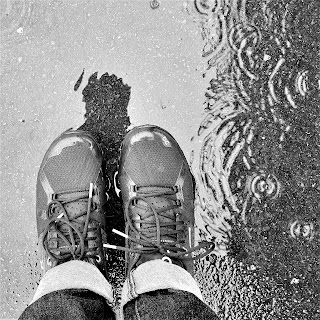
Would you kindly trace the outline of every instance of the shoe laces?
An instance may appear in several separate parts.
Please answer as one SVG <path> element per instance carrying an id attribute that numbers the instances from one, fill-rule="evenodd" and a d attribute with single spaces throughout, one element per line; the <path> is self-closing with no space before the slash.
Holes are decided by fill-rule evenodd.
<path id="1" fill-rule="evenodd" d="M 48 255 L 53 261 L 57 260 L 58 264 L 67 261 L 71 259 L 80 260 L 87 258 L 94 258 L 101 262 L 101 258 L 96 252 L 98 248 L 96 245 L 89 248 L 87 253 L 86 248 L 85 241 L 96 240 L 98 236 L 87 236 L 88 232 L 97 230 L 97 227 L 89 227 L 89 222 L 95 221 L 100 224 L 92 215 L 92 212 L 96 210 L 97 206 L 92 198 L 93 188 L 93 183 L 90 183 L 90 188 L 85 190 L 81 190 L 69 192 L 57 193 L 53 195 L 53 200 L 48 204 L 47 211 L 47 217 L 50 217 L 44 230 L 43 245 Z M 81 211 L 70 218 L 66 209 L 65 206 L 72 203 L 79 204 L 79 202 L 87 203 L 87 211 Z M 49 242 L 56 241 L 58 246 L 55 248 L 50 248 Z M 84 222 L 80 217 L 84 216 L 87 216 Z M 55 232 L 56 237 L 52 236 Z"/>
<path id="2" fill-rule="evenodd" d="M 137 196 L 132 197 L 126 204 L 124 209 L 126 218 L 126 225 L 125 234 L 115 229 L 111 230 L 115 233 L 125 238 L 126 242 L 126 247 L 116 246 L 107 244 L 103 245 L 108 248 L 121 250 L 126 252 L 127 254 L 136 253 L 140 255 L 145 254 L 149 254 L 160 253 L 166 257 L 183 260 L 195 260 L 203 258 L 214 250 L 214 244 L 211 242 L 203 242 L 196 246 L 189 249 L 184 248 L 184 237 L 179 237 L 179 231 L 183 236 L 187 230 L 183 220 L 177 221 L 176 216 L 180 214 L 175 211 L 181 206 L 181 201 L 176 199 L 175 195 L 178 191 L 178 187 L 155 187 L 151 186 L 147 187 L 143 187 L 135 186 L 134 190 Z M 139 220 L 135 220 L 130 217 L 129 210 L 130 205 L 139 207 L 141 212 Z M 162 208 L 158 208 L 153 204 L 154 200 L 149 198 L 155 198 L 156 197 L 167 199 L 170 204 Z M 207 248 L 206 252 L 195 257 L 188 254 L 203 248 Z M 148 205 L 146 206 L 139 205 L 138 200 L 141 200 Z M 135 222 L 140 224 L 139 230 L 134 226 Z M 128 246 L 130 241 L 136 246 Z M 174 213 L 168 213 L 169 210 L 173 210 Z M 166 218 L 164 223 L 161 218 Z M 189 227 L 189 233 L 191 233 L 191 227 Z M 155 219 L 150 219 L 153 215 Z M 147 211 L 148 207 L 152 210 Z M 183 228 L 178 228 L 179 225 Z M 139 260 L 136 257 L 135 261 Z"/>

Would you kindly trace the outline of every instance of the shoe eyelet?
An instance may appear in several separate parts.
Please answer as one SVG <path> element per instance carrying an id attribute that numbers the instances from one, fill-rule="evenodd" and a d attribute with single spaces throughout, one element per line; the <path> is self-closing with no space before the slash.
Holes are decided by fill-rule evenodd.
<path id="1" fill-rule="evenodd" d="M 52 267 L 52 262 L 49 256 L 47 259 L 47 265 L 51 267 Z"/>
<path id="2" fill-rule="evenodd" d="M 100 255 L 96 255 L 96 257 L 99 258 L 95 260 L 97 260 L 97 263 L 101 263 L 102 260 Z"/>
<path id="3" fill-rule="evenodd" d="M 176 200 L 176 205 L 180 207 L 182 205 L 181 200 Z"/>
<path id="4" fill-rule="evenodd" d="M 166 256 L 165 256 L 160 260 L 162 260 L 171 264 L 172 264 L 172 262 L 171 258 L 170 258 Z"/>
<path id="5" fill-rule="evenodd" d="M 57 195 L 58 194 L 55 193 L 51 194 L 51 200 L 57 200 Z"/>
<path id="6" fill-rule="evenodd" d="M 172 188 L 175 193 L 177 193 L 179 190 L 178 186 L 173 186 Z"/>

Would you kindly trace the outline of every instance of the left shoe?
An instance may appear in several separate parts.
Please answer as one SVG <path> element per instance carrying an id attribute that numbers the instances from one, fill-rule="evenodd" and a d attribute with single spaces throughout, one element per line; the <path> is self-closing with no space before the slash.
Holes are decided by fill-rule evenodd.
<path id="1" fill-rule="evenodd" d="M 44 272 L 60 264 L 74 259 L 86 261 L 98 267 L 101 272 L 106 276 L 106 252 L 103 244 L 106 240 L 106 216 L 103 208 L 107 201 L 107 196 L 105 192 L 106 182 L 104 175 L 102 153 L 93 137 L 87 132 L 69 129 L 57 138 L 48 149 L 41 164 L 37 178 L 36 197 L 36 208 L 37 228 L 39 239 L 39 247 L 41 255 L 41 266 Z"/>

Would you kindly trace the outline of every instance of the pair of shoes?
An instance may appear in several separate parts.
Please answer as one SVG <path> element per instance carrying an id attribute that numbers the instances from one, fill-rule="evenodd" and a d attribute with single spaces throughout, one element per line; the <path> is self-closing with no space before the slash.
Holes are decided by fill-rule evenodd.
<path id="1" fill-rule="evenodd" d="M 126 226 L 125 234 L 116 230 L 114 232 L 126 238 L 126 247 L 119 247 L 108 244 L 105 229 L 108 222 L 104 206 L 108 199 L 105 190 L 108 181 L 104 176 L 104 162 L 102 153 L 93 137 L 82 131 L 68 130 L 52 143 L 43 159 L 37 179 L 37 226 L 40 246 L 42 250 L 42 265 L 45 272 L 58 264 L 75 259 L 86 261 L 94 264 L 106 276 L 106 249 L 126 250 L 126 267 L 127 273 L 146 261 L 160 259 L 181 266 L 193 275 L 194 258 L 191 253 L 203 247 L 207 251 L 197 259 L 213 251 L 212 243 L 204 243 L 194 248 L 194 181 L 186 159 L 176 140 L 167 131 L 152 125 L 143 125 L 129 131 L 122 142 L 119 163 L 119 172 L 116 179 L 122 200 Z"/>

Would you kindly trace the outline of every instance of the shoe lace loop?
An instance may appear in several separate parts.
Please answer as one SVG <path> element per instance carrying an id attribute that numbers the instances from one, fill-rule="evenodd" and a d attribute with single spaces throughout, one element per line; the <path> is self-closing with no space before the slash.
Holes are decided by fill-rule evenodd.
<path id="1" fill-rule="evenodd" d="M 126 247 L 107 245 L 105 246 L 112 249 L 118 249 L 123 251 L 141 254 L 145 254 L 160 253 L 167 257 L 179 259 L 185 259 L 194 260 L 199 259 L 207 255 L 214 250 L 214 244 L 210 242 L 203 242 L 199 245 L 188 250 L 182 246 L 184 240 L 178 240 L 178 236 L 179 232 L 185 232 L 184 221 L 176 221 L 176 214 L 167 214 L 169 210 L 178 209 L 181 205 L 181 201 L 176 199 L 175 195 L 178 191 L 178 187 L 142 187 L 136 186 L 134 190 L 137 196 L 132 197 L 127 203 L 124 209 L 127 223 L 126 226 L 126 234 L 114 229 L 112 231 L 126 238 Z M 130 204 L 143 209 L 144 214 L 140 216 L 140 220 L 134 220 L 129 214 L 129 210 Z M 152 197 L 160 197 L 168 200 L 173 204 L 160 208 L 156 208 L 152 203 Z M 211 247 L 205 253 L 196 257 L 188 256 L 187 255 L 199 249 Z M 130 240 L 137 245 L 133 248 L 128 246 Z M 139 205 L 139 199 L 148 205 L 146 206 Z M 161 221 L 161 217 L 165 217 L 169 221 L 165 222 Z M 134 223 L 141 223 L 138 231 Z M 171 240 L 160 240 L 164 237 L 173 239 Z M 147 206 L 151 209 L 148 214 Z M 155 219 L 148 219 L 153 216 Z M 181 225 L 181 228 L 176 228 Z"/>
<path id="2" fill-rule="evenodd" d="M 69 260 L 72 256 L 73 259 L 80 260 L 86 257 L 93 257 L 98 258 L 98 255 L 93 254 L 97 247 L 90 248 L 90 252 L 85 255 L 86 251 L 85 241 L 97 239 L 94 237 L 87 237 L 87 232 L 95 230 L 88 227 L 90 220 L 96 220 L 91 215 L 92 212 L 96 210 L 96 205 L 92 200 L 92 193 L 93 185 L 91 182 L 89 190 L 82 190 L 69 192 L 57 193 L 53 195 L 52 200 L 48 205 L 47 210 L 47 216 L 52 218 L 47 220 L 47 225 L 44 231 L 43 245 L 49 257 L 60 262 Z M 65 207 L 67 204 L 78 203 L 80 202 L 87 202 L 87 210 L 78 213 L 70 218 Z M 57 248 L 53 249 L 56 251 L 60 250 L 60 254 L 52 252 L 49 243 L 53 240 L 57 241 Z M 86 216 L 85 223 L 76 220 L 81 216 Z M 67 225 L 67 230 L 59 230 L 63 224 Z M 57 237 L 48 237 L 52 232 L 57 234 Z M 58 245 L 62 241 L 64 246 Z M 77 237 L 73 236 L 75 231 Z"/>

